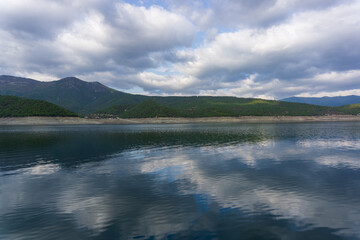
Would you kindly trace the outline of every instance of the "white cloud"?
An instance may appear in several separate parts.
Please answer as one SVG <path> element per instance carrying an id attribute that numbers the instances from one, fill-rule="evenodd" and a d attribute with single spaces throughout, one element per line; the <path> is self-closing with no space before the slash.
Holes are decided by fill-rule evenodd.
<path id="1" fill-rule="evenodd" d="M 180 77 L 174 76 L 166 76 L 153 73 L 149 72 L 143 72 L 139 74 L 138 73 L 139 81 L 139 85 L 142 85 L 144 89 L 149 89 L 154 90 L 159 89 L 176 92 L 177 91 L 181 91 L 185 88 L 189 87 L 195 84 L 197 80 L 190 76 L 178 76 Z"/>
<path id="2" fill-rule="evenodd" d="M 54 0 L 14 0 L 0 3 L 0 74 L 18 75 L 46 80 L 74 75 L 90 81 L 100 81 L 107 85 L 121 89 L 142 89 L 150 94 L 203 95 L 232 95 L 243 97 L 281 98 L 294 95 L 305 96 L 316 96 L 344 94 L 350 93 L 359 94 L 359 90 L 360 28 L 360 0 L 318 0 L 314 1 L 286 0 L 248 0 L 172 1 L 158 1 L 156 5 L 144 1 L 128 2 L 111 0 L 106 2 L 98 0 L 85 1 Z"/>
<path id="3" fill-rule="evenodd" d="M 3 38 L 0 42 L 0 49 L 3 54 L 0 58 L 0 62 L 6 72 L 12 74 L 17 72 L 46 74 L 59 76 L 74 75 L 87 75 L 97 72 L 111 72 L 120 76 L 131 73 L 135 74 L 149 67 L 156 67 L 160 65 L 164 54 L 178 47 L 191 46 L 195 31 L 195 27 L 186 18 L 178 14 L 170 12 L 161 7 L 153 6 L 148 8 L 136 6 L 123 2 L 113 1 L 101 5 L 99 1 L 94 1 L 87 3 L 80 1 L 71 2 L 65 1 L 40 1 L 34 6 L 21 0 L 17 0 L 0 10 L 0 22 L 4 23 L 0 28 L 0 34 Z M 51 29 L 51 34 L 45 29 Z"/>
<path id="4" fill-rule="evenodd" d="M 360 95 L 360 90 L 358 86 L 360 81 L 360 70 L 350 70 L 348 71 L 334 72 L 329 72 L 316 75 L 311 78 L 303 79 L 297 81 L 303 86 L 307 86 L 304 92 L 299 91 L 297 92 L 301 92 L 296 96 L 307 97 L 313 97 L 336 96 Z M 350 89 L 354 87 L 356 89 Z M 313 86 L 316 85 L 316 87 Z"/>
<path id="5" fill-rule="evenodd" d="M 302 93 L 295 96 L 297 97 L 322 97 L 326 96 L 330 97 L 341 96 L 358 95 L 360 95 L 360 89 L 354 89 L 350 90 L 340 91 L 322 92 L 315 92 L 317 93 L 312 92 Z"/>
<path id="6" fill-rule="evenodd" d="M 255 88 L 247 89 L 250 96 L 268 95 L 283 96 L 288 92 L 280 89 L 293 90 L 293 94 L 309 91 L 315 89 L 327 90 L 340 88 L 344 90 L 351 88 L 358 82 L 356 75 L 360 66 L 357 61 L 360 57 L 360 49 L 357 44 L 360 40 L 360 35 L 355 33 L 360 32 L 360 18 L 357 17 L 360 10 L 360 2 L 349 5 L 344 5 L 324 10 L 306 12 L 295 15 L 285 23 L 264 29 L 245 29 L 228 33 L 221 33 L 211 42 L 197 49 L 188 51 L 188 55 L 192 54 L 191 61 L 181 63 L 176 66 L 179 72 L 198 78 L 201 85 L 195 87 L 202 89 L 204 85 L 213 86 L 215 91 L 223 83 L 230 83 L 232 89 L 244 89 L 241 79 L 245 79 L 256 74 L 256 78 L 253 82 L 264 86 L 262 92 Z M 335 80 L 333 76 L 345 77 Z M 303 88 L 296 91 L 299 84 Z"/>
<path id="7" fill-rule="evenodd" d="M 283 22 L 290 18 L 295 14 L 313 10 L 320 10 L 353 2 L 353 0 L 212 0 L 204 2 L 205 1 L 187 1 L 168 0 L 169 6 L 172 11 L 178 12 L 186 16 L 194 22 L 199 28 L 201 30 L 205 31 L 210 28 L 217 27 L 215 28 L 235 29 L 244 27 L 259 28 L 266 28 Z"/>

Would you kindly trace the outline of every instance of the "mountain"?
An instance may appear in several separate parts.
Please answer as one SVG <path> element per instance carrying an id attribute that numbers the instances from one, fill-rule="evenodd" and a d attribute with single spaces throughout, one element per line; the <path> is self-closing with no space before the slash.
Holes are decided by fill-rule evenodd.
<path id="1" fill-rule="evenodd" d="M 199 97 L 195 96 L 183 97 L 170 97 L 135 95 L 115 90 L 105 86 L 97 82 L 86 82 L 74 77 L 70 77 L 51 82 L 41 82 L 31 79 L 2 75 L 0 78 L 0 95 L 11 95 L 34 99 L 44 100 L 55 104 L 80 114 L 85 114 L 94 113 L 105 116 L 134 117 L 205 117 L 228 116 L 302 116 L 336 114 L 344 114 L 348 110 L 335 109 L 335 108 L 298 103 L 248 98 L 203 96 Z"/>
<path id="2" fill-rule="evenodd" d="M 77 116 L 76 114 L 70 111 L 51 103 L 46 102 L 41 100 L 27 99 L 22 98 L 13 96 L 0 96 L 0 117 L 14 117 L 37 116 Z"/>
<path id="3" fill-rule="evenodd" d="M 32 91 L 40 86 L 42 82 L 37 81 L 32 79 L 10 76 L 3 75 L 1 76 L 0 77 L 0 95 L 21 95 L 26 93 Z"/>
<path id="4" fill-rule="evenodd" d="M 293 97 L 282 99 L 281 101 L 293 102 L 300 103 L 304 103 L 317 105 L 324 106 L 329 106 L 334 107 L 346 105 L 360 103 L 360 96 L 350 95 L 351 96 L 347 96 L 327 97 L 322 97 L 318 98 L 314 97 Z"/>
<path id="5" fill-rule="evenodd" d="M 31 79 L 2 75 L 0 78 L 0 95 L 10 95 L 34 99 L 44 100 L 55 104 L 75 112 L 85 114 L 109 107 L 116 104 L 131 103 L 135 104 L 145 101 L 147 96 L 135 95 L 121 92 L 107 87 L 97 82 L 86 82 L 74 77 L 63 78 L 57 81 L 47 82 L 42 82 Z"/>

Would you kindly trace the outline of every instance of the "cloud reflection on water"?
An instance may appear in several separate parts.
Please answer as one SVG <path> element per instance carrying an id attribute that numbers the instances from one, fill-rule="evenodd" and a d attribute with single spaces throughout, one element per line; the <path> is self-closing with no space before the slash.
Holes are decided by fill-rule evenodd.
<path id="1" fill-rule="evenodd" d="M 103 238 L 107 236 L 122 238 L 138 235 L 164 237 L 173 234 L 178 237 L 201 231 L 217 231 L 219 225 L 227 221 L 231 224 L 230 228 L 238 234 L 246 234 L 246 230 L 252 227 L 246 219 L 252 219 L 264 234 L 273 234 L 278 237 L 298 238 L 300 233 L 324 227 L 329 238 L 333 237 L 331 230 L 340 229 L 339 235 L 360 237 L 360 217 L 359 166 L 357 162 L 359 149 L 352 139 L 343 138 L 344 144 L 339 139 L 335 141 L 318 138 L 311 140 L 294 141 L 294 138 L 265 138 L 252 142 L 217 144 L 202 144 L 196 147 L 176 145 L 162 146 L 150 148 L 146 146 L 122 150 L 116 154 L 107 155 L 106 160 L 81 162 L 71 167 L 57 163 L 49 163 L 23 168 L 15 174 L 1 176 L 0 191 L 0 216 L 1 228 L 9 231 L 16 218 L 26 214 L 33 215 L 29 212 L 32 208 L 38 214 L 48 215 L 66 227 L 67 234 Z M 43 236 L 57 236 L 63 231 L 61 227 L 44 223 Z M 18 234 L 42 237 L 40 233 L 31 232 L 37 228 L 29 229 L 18 227 Z M 300 232 L 290 231 L 291 226 Z M 16 220 L 20 225 L 25 220 Z"/>

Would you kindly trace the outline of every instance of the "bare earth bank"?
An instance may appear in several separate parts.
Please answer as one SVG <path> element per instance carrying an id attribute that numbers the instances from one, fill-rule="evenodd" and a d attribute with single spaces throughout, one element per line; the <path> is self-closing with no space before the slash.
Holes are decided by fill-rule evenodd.
<path id="1" fill-rule="evenodd" d="M 329 116 L 257 116 L 235 117 L 218 117 L 196 118 L 149 118 L 127 119 L 91 119 L 72 117 L 30 117 L 8 118 L 0 118 L 0 125 L 69 125 L 92 124 L 154 124 L 163 123 L 167 124 L 198 123 L 215 123 L 258 122 L 260 123 L 265 122 L 305 122 L 328 121 L 360 121 L 360 115 L 331 115 Z"/>

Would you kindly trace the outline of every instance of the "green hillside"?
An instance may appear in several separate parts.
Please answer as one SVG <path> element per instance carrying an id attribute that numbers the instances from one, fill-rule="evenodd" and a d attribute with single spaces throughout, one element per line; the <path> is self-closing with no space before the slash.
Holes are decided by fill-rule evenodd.
<path id="1" fill-rule="evenodd" d="M 92 83 L 85 82 L 75 78 L 66 78 L 61 80 L 60 80 L 44 86 L 26 94 L 28 98 L 40 99 L 48 101 L 71 110 L 75 112 L 84 114 L 125 102 L 128 103 L 139 103 L 143 101 L 143 98 L 137 101 L 136 97 L 134 98 L 132 94 L 125 93 L 114 90 L 96 82 Z"/>
<path id="2" fill-rule="evenodd" d="M 162 106 L 153 101 L 149 99 L 139 104 L 119 105 L 114 106 L 110 107 L 98 112 L 101 116 L 105 117 L 114 116 L 124 118 L 144 118 L 151 117 L 149 118 L 160 117 L 177 117 L 181 116 L 181 113 L 171 108 L 164 106 Z"/>
<path id="3" fill-rule="evenodd" d="M 27 98 L 43 100 L 63 107 L 79 114 L 85 114 L 98 111 L 102 109 L 121 104 L 137 104 L 146 100 L 147 96 L 135 95 L 122 92 L 107 87 L 97 82 L 88 82 L 72 77 L 64 78 L 57 81 L 49 82 L 42 82 L 31 79 L 2 75 L 0 78 L 0 95 L 10 95 Z"/>
<path id="4" fill-rule="evenodd" d="M 45 102 L 47 101 L 29 99 L 25 99 L 13 96 L 0 96 L 0 117 L 14 117 L 37 116 L 77 116 L 76 114 L 68 110 L 51 103 Z"/>
<path id="5" fill-rule="evenodd" d="M 290 116 L 298 116 L 321 115 L 328 114 L 331 110 L 330 108 L 306 104 L 292 103 L 270 100 L 247 98 L 223 97 L 193 97 L 181 98 L 171 97 L 169 98 L 157 98 L 156 101 L 160 104 L 170 107 L 182 112 L 182 115 L 186 117 L 199 117 L 222 116 L 275 116 L 279 115 Z"/>
<path id="6" fill-rule="evenodd" d="M 106 115 L 131 118 L 134 117 L 212 117 L 227 116 L 231 117 L 244 116 L 311 116 L 331 114 L 335 114 L 334 108 L 298 103 L 290 103 L 286 102 L 257 99 L 251 99 L 227 97 L 166 97 L 162 98 L 158 97 L 152 97 L 151 99 L 136 105 L 119 105 L 108 108 L 101 111 L 99 113 Z M 341 113 L 339 110 L 335 113 Z"/>
<path id="7" fill-rule="evenodd" d="M 176 117 L 180 115 L 177 111 L 171 108 L 164 106 L 162 106 L 151 100 L 147 100 L 142 103 L 138 104 L 126 111 L 124 111 L 120 114 L 119 115 L 120 117 L 129 118 L 142 118 L 151 117 L 149 118 L 158 117 Z"/>
<path id="8" fill-rule="evenodd" d="M 72 77 L 64 78 L 60 80 L 51 82 L 41 82 L 31 79 L 8 76 L 0 76 L 0 95 L 11 95 L 34 99 L 44 100 L 55 104 L 70 110 L 79 114 L 92 114 L 97 113 L 104 117 L 113 116 L 132 118 L 139 117 L 206 117 L 229 116 L 313 116 L 332 114 L 359 114 L 358 108 L 354 107 L 330 107 L 298 103 L 248 98 L 226 97 L 198 96 L 184 97 L 168 97 L 135 95 L 115 90 L 105 86 L 97 82 L 88 82 Z"/>
<path id="9" fill-rule="evenodd" d="M 354 115 L 360 114 L 360 103 L 356 103 L 358 104 L 352 104 L 339 107 L 336 107 L 335 109 L 340 112 L 347 114 Z"/>

